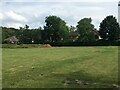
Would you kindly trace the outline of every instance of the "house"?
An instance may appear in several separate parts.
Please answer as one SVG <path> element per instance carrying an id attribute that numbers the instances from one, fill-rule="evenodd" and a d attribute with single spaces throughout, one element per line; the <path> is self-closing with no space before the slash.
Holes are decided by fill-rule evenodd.
<path id="1" fill-rule="evenodd" d="M 14 44 L 18 42 L 18 38 L 17 40 L 16 36 L 11 36 L 3 41 L 5 41 L 5 42 Z"/>
<path id="2" fill-rule="evenodd" d="M 71 31 L 70 33 L 69 31 L 69 36 L 70 38 L 73 42 L 78 39 L 80 35 L 78 31 Z"/>
<path id="3" fill-rule="evenodd" d="M 100 36 L 99 31 L 95 29 L 93 30 L 92 30 L 97 40 L 98 38 L 98 40 L 102 39 Z"/>

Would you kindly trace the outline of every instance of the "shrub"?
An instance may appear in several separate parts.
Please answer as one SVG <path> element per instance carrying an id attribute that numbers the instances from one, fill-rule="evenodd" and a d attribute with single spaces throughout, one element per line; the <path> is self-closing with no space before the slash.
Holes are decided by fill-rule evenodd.
<path id="1" fill-rule="evenodd" d="M 18 44 L 20 45 L 14 44 L 2 44 L 2 48 L 49 48 L 53 47 L 49 44 Z"/>

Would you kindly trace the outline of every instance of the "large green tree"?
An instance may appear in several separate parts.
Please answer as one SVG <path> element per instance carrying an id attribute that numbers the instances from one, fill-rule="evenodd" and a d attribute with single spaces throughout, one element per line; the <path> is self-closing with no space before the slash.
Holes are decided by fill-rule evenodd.
<path id="1" fill-rule="evenodd" d="M 100 23 L 100 27 L 99 32 L 102 39 L 103 37 L 103 40 L 109 40 L 110 41 L 117 40 L 119 37 L 120 30 L 119 25 L 116 18 L 113 16 L 108 16 Z"/>
<path id="2" fill-rule="evenodd" d="M 51 42 L 56 42 L 65 41 L 68 37 L 69 31 L 65 21 L 60 18 L 61 17 L 53 16 L 48 16 L 48 18 L 47 16 L 45 20 L 46 24 L 44 27 L 44 31 L 45 29 L 44 34 L 45 36 L 44 37 L 46 41 Z"/>
<path id="3" fill-rule="evenodd" d="M 40 44 L 42 41 L 42 28 L 40 27 L 37 29 L 33 29 L 31 30 L 32 36 L 32 40 L 33 42 L 32 43 Z"/>
<path id="4" fill-rule="evenodd" d="M 79 40 L 79 41 L 84 42 L 96 41 L 95 40 L 95 36 L 93 32 L 94 28 L 94 25 L 90 22 L 92 22 L 92 19 L 90 18 L 84 18 L 82 19 L 78 22 L 77 29 L 78 30 L 80 35 Z"/>
<path id="5" fill-rule="evenodd" d="M 20 27 L 19 34 L 20 34 L 19 39 L 20 43 L 28 44 L 32 43 L 32 30 L 30 30 L 28 25 L 26 25 L 23 27 L 24 28 Z"/>

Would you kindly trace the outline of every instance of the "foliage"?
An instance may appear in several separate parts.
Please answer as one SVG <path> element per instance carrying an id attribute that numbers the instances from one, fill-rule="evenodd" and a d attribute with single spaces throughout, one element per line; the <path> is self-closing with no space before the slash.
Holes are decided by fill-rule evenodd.
<path id="1" fill-rule="evenodd" d="M 15 36 L 19 40 L 18 43 L 19 44 L 54 44 L 54 43 L 58 45 L 119 45 L 120 31 L 119 25 L 117 22 L 116 18 L 112 16 L 108 16 L 102 21 L 100 25 L 100 29 L 99 31 L 95 29 L 93 24 L 92 23 L 91 24 L 92 20 L 91 18 L 84 18 L 79 21 L 77 26 L 76 27 L 72 26 L 68 27 L 66 24 L 66 22 L 59 17 L 55 16 L 48 16 L 47 18 L 46 16 L 45 22 L 46 24 L 43 29 L 41 27 L 37 28 L 30 29 L 28 25 L 23 26 L 25 27 L 21 27 L 18 29 L 5 27 L 1 27 L 2 29 L 2 43 L 9 43 L 5 40 L 12 36 Z M 100 35 L 103 41 L 100 41 L 100 43 L 99 43 L 99 39 Z M 109 42 L 105 41 L 108 40 Z"/>
<path id="2" fill-rule="evenodd" d="M 95 41 L 95 36 L 93 32 L 91 31 L 94 29 L 94 25 L 92 23 L 91 25 L 92 19 L 90 18 L 85 18 L 81 19 L 78 23 L 77 28 L 79 32 L 80 36 L 79 39 L 82 43 L 83 42 Z"/>
<path id="3" fill-rule="evenodd" d="M 107 40 L 111 41 L 114 40 L 118 40 L 119 38 L 120 32 L 120 28 L 118 22 L 117 24 L 117 19 L 115 17 L 111 16 L 107 16 L 100 24 L 100 31 L 99 29 L 100 35 L 103 39 L 103 40 Z"/>
<path id="4" fill-rule="evenodd" d="M 44 26 L 45 33 L 44 31 L 45 35 L 45 37 L 46 41 L 51 42 L 58 42 L 66 40 L 68 37 L 68 27 L 66 25 L 65 21 L 64 21 L 60 18 L 56 16 L 48 16 L 47 18 L 46 16 L 45 23 L 46 21 L 46 26 Z"/>
<path id="5" fill-rule="evenodd" d="M 21 27 L 19 31 L 20 31 L 19 34 L 20 43 L 28 44 L 33 43 L 35 43 L 40 44 L 41 38 L 41 32 L 42 28 L 41 27 L 37 29 L 29 29 L 29 26 L 27 25 L 26 24 L 24 28 Z"/>
<path id="6" fill-rule="evenodd" d="M 28 27 L 26 25 L 25 27 L 20 29 L 21 31 L 20 38 L 19 36 L 20 42 L 21 43 L 29 44 L 32 43 L 32 30 L 28 29 Z"/>
<path id="7" fill-rule="evenodd" d="M 13 49 L 18 48 L 48 48 L 53 47 L 49 44 L 18 44 L 20 45 L 16 44 L 2 44 L 2 48 L 9 48 Z"/>
<path id="8" fill-rule="evenodd" d="M 40 44 L 42 40 L 42 36 L 41 31 L 42 33 L 42 28 L 41 27 L 37 29 L 32 29 L 32 40 L 35 41 L 31 43 Z"/>
<path id="9" fill-rule="evenodd" d="M 2 29 L 2 43 L 5 43 L 5 39 L 6 39 L 11 36 L 17 36 L 17 29 L 13 28 L 1 27 Z"/>

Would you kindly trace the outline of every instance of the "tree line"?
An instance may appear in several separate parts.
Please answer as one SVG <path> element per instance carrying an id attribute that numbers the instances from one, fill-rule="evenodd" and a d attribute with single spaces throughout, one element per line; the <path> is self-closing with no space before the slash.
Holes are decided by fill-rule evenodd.
<path id="1" fill-rule="evenodd" d="M 60 45 L 65 44 L 69 45 L 72 44 L 72 45 L 76 44 L 80 45 L 81 44 L 86 44 L 90 45 L 100 42 L 103 44 L 103 42 L 109 43 L 111 45 L 112 42 L 119 42 L 120 36 L 120 28 L 119 24 L 114 16 L 110 15 L 105 18 L 104 19 L 100 24 L 100 28 L 97 31 L 92 23 L 92 19 L 90 18 L 84 18 L 80 20 L 79 21 L 76 26 L 77 27 L 72 26 L 68 27 L 66 22 L 59 17 L 57 16 L 48 16 L 45 18 L 45 22 L 46 24 L 42 29 L 41 27 L 34 29 L 30 29 L 28 25 L 23 26 L 25 27 L 21 27 L 18 29 L 5 27 L 1 27 L 2 29 L 2 43 L 9 43 L 11 42 L 6 40 L 6 39 L 12 36 L 16 36 L 18 40 L 16 43 L 21 44 L 42 44 L 47 43 L 52 44 L 56 44 Z"/>

